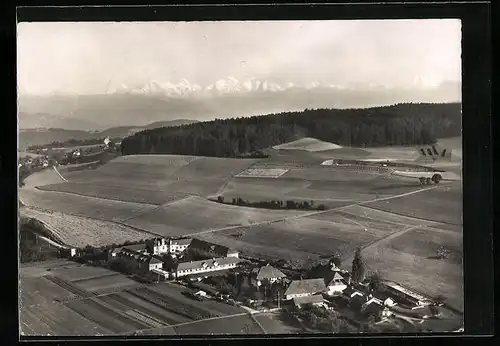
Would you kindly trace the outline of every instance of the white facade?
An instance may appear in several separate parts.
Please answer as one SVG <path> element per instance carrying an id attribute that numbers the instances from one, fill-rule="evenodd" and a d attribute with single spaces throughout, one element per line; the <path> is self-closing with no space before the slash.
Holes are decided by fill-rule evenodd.
<path id="1" fill-rule="evenodd" d="M 179 270 L 176 271 L 176 276 L 179 277 L 190 275 L 210 272 L 228 269 L 235 268 L 236 268 L 237 264 L 235 263 L 231 263 L 220 265 L 216 262 L 212 265 L 209 265 L 206 263 L 199 267 L 183 269 Z"/>
<path id="2" fill-rule="evenodd" d="M 163 263 L 159 262 L 161 263 L 150 263 L 149 266 L 149 270 L 151 271 L 155 269 L 162 269 L 163 265 Z"/>
<path id="3" fill-rule="evenodd" d="M 345 284 L 334 284 L 336 285 L 331 285 L 327 287 L 328 289 L 327 294 L 330 295 L 336 295 L 342 293 L 347 287 L 347 285 Z"/>
<path id="4" fill-rule="evenodd" d="M 227 257 L 239 258 L 239 253 L 237 252 L 231 252 L 227 254 Z"/>
<path id="5" fill-rule="evenodd" d="M 153 251 L 154 255 L 159 255 L 170 252 L 169 251 L 167 242 L 163 237 L 161 240 L 155 241 L 155 243 L 153 247 Z"/>

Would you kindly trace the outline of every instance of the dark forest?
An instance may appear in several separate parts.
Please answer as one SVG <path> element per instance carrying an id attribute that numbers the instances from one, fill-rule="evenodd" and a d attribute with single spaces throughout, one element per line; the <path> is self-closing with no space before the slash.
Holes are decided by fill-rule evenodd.
<path id="1" fill-rule="evenodd" d="M 121 144 L 122 155 L 141 154 L 169 154 L 226 157 L 246 157 L 259 155 L 262 149 L 295 140 L 304 137 L 312 137 L 344 146 L 359 147 L 371 147 L 397 145 L 411 145 L 434 144 L 437 139 L 457 136 L 461 134 L 461 103 L 433 104 L 418 104 L 407 103 L 389 106 L 360 109 L 308 109 L 298 112 L 288 112 L 243 118 L 217 119 L 213 121 L 196 123 L 184 126 L 159 128 L 142 131 L 124 139 Z"/>

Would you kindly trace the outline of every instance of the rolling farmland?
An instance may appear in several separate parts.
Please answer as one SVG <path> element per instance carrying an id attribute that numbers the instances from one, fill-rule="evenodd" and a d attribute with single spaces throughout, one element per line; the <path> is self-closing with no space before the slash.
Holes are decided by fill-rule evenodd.
<path id="1" fill-rule="evenodd" d="M 323 161 L 339 155 L 366 157 L 374 155 L 392 155 L 399 158 L 414 156 L 412 148 L 382 148 L 378 149 L 334 148 L 318 151 L 315 143 L 302 142 L 303 149 L 279 151 L 277 155 L 261 160 L 209 158 L 169 155 L 137 155 L 120 157 L 96 169 L 62 173 L 69 182 L 64 182 L 52 168 L 26 178 L 26 187 L 20 189 L 20 198 L 28 207 L 21 208 L 21 214 L 45 222 L 60 242 L 77 247 L 106 245 L 147 239 L 156 236 L 193 236 L 238 250 L 244 256 L 275 260 L 282 259 L 296 265 L 309 265 L 322 256 L 341 255 L 345 268 L 349 267 L 355 247 L 361 247 L 369 271 L 379 271 L 384 277 L 431 296 L 446 294 L 449 304 L 459 310 L 463 308 L 461 188 L 459 183 L 446 183 L 423 190 L 418 181 L 373 171 L 358 171 L 320 165 Z M 290 326 L 277 314 L 257 314 L 251 317 L 241 308 L 210 300 L 196 301 L 183 295 L 184 287 L 168 283 L 144 285 L 107 269 L 57 262 L 22 267 L 21 287 L 22 319 L 24 333 L 54 333 L 62 335 L 130 334 L 137 330 L 146 335 L 296 333 L 303 332 L 299 326 Z M 237 197 L 254 202 L 274 200 L 313 201 L 336 209 L 323 211 L 273 210 L 221 204 L 206 199 L 222 195 L 226 203 Z M 440 246 L 450 251 L 447 258 L 436 258 Z"/>
<path id="2" fill-rule="evenodd" d="M 156 206 L 152 204 L 148 204 L 118 201 L 58 192 L 34 190 L 25 190 L 21 189 L 19 192 L 19 198 L 27 206 L 40 208 L 50 211 L 55 211 L 77 216 L 109 221 L 119 221 L 155 208 Z"/>
<path id="3" fill-rule="evenodd" d="M 125 221 L 125 224 L 153 233 L 165 236 L 181 236 L 219 228 L 249 225 L 256 222 L 269 221 L 299 215 L 305 213 L 304 211 L 278 210 L 270 210 L 224 205 L 196 197 L 191 197 L 161 207 L 157 209 L 134 218 Z"/>
<path id="4" fill-rule="evenodd" d="M 84 247 L 87 245 L 98 246 L 109 245 L 114 243 L 120 244 L 126 241 L 137 241 L 152 238 L 153 235 L 138 231 L 115 223 L 71 215 L 59 212 L 43 211 L 25 207 L 20 210 L 21 215 L 36 219 L 46 224 L 52 232 L 53 236 L 65 244 L 76 247 Z"/>
<path id="5" fill-rule="evenodd" d="M 113 200 L 129 202 L 149 204 L 159 205 L 181 199 L 190 195 L 178 192 L 166 192 L 159 190 L 148 190 L 131 187 L 126 188 L 118 186 L 104 185 L 97 185 L 81 183 L 73 183 L 69 182 L 65 183 L 46 185 L 38 187 L 40 189 L 46 191 L 66 192 L 80 195 Z"/>
<path id="6" fill-rule="evenodd" d="M 447 185 L 423 192 L 417 195 L 412 195 L 390 200 L 371 203 L 365 205 L 372 208 L 399 214 L 426 219 L 433 221 L 458 225 L 462 225 L 462 195 L 460 183 L 455 183 L 451 185 Z"/>
<path id="7" fill-rule="evenodd" d="M 349 217 L 332 212 L 327 214 L 322 214 L 265 224 L 198 235 L 197 237 L 209 241 L 213 241 L 241 251 L 245 255 L 252 257 L 275 259 L 281 258 L 289 260 L 307 262 L 316 258 L 321 255 L 330 255 L 335 253 L 346 254 L 353 252 L 356 247 L 365 245 L 404 227 L 373 220 L 360 220 L 352 216 Z"/>

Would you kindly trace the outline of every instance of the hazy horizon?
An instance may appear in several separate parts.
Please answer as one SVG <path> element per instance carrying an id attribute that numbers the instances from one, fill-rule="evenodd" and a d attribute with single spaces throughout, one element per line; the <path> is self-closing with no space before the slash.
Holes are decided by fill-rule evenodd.
<path id="1" fill-rule="evenodd" d="M 18 91 L 24 95 L 46 95 L 56 93 L 101 94 L 115 90 L 121 86 L 136 87 L 152 81 L 177 82 L 184 78 L 193 83 L 205 86 L 229 75 L 242 81 L 254 77 L 280 82 L 303 83 L 315 81 L 340 85 L 372 84 L 390 87 L 435 86 L 448 81 L 461 82 L 461 24 L 459 20 L 423 20 L 300 21 L 262 22 L 138 22 L 18 23 Z"/>

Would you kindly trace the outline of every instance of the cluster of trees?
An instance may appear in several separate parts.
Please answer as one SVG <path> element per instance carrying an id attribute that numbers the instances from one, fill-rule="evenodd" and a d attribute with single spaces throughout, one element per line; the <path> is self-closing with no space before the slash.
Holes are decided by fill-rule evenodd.
<path id="1" fill-rule="evenodd" d="M 274 200 L 266 201 L 252 202 L 244 200 L 240 197 L 236 198 L 233 198 L 230 204 L 234 205 L 250 207 L 258 208 L 275 209 L 281 209 L 320 210 L 326 210 L 326 206 L 322 204 L 315 206 L 313 201 L 305 201 L 299 202 L 291 200 L 283 201 L 282 200 L 278 201 Z M 221 203 L 225 203 L 223 196 L 218 196 L 217 202 Z"/>
<path id="2" fill-rule="evenodd" d="M 304 321 L 311 327 L 318 330 L 329 333 L 347 333 L 353 330 L 352 328 L 345 319 L 336 312 L 331 310 L 325 309 L 310 305 L 303 306 L 303 308 L 296 311 L 295 314 Z"/>
<path id="3" fill-rule="evenodd" d="M 257 154 L 266 148 L 294 140 L 306 136 L 337 143 L 344 146 L 365 147 L 392 145 L 419 145 L 435 143 L 437 138 L 459 136 L 461 132 L 461 107 L 460 103 L 436 104 L 415 104 L 407 103 L 390 106 L 361 109 L 317 109 L 242 118 L 220 119 L 174 127 L 152 129 L 139 132 L 122 140 L 121 149 L 123 155 L 140 154 L 171 154 L 228 157 L 240 157 L 250 154 Z"/>
<path id="4" fill-rule="evenodd" d="M 19 242 L 19 254 L 21 263 L 38 262 L 58 258 L 60 257 L 58 249 L 45 247 L 41 245 L 36 242 L 35 234 L 21 227 L 19 234 L 20 237 Z"/>

